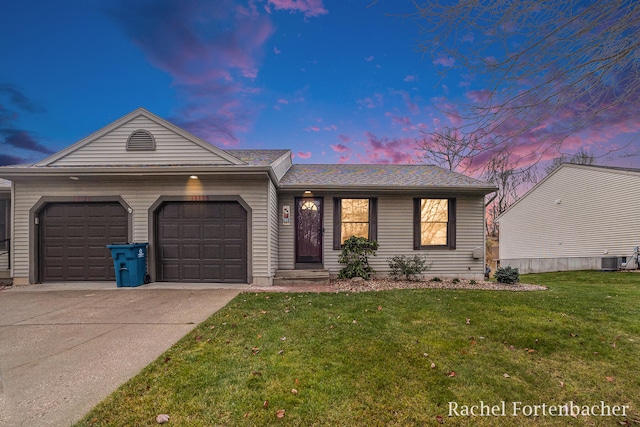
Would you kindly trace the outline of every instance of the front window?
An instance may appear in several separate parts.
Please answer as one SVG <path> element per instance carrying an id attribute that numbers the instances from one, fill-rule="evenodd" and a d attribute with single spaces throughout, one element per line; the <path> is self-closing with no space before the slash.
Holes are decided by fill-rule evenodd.
<path id="1" fill-rule="evenodd" d="M 421 199 L 420 204 L 421 246 L 442 245 L 447 245 L 448 210 L 448 199 Z"/>
<path id="2" fill-rule="evenodd" d="M 373 241 L 377 239 L 377 198 L 334 198 L 334 249 L 339 250 L 344 242 L 352 236 L 363 237 Z"/>
<path id="3" fill-rule="evenodd" d="M 342 199 L 341 224 L 341 242 L 343 245 L 345 241 L 352 236 L 363 237 L 369 239 L 369 199 Z"/>
<path id="4" fill-rule="evenodd" d="M 455 212 L 455 199 L 429 198 L 415 199 L 415 249 L 430 247 L 443 247 L 453 249 L 455 248 L 455 222 L 454 218 Z"/>

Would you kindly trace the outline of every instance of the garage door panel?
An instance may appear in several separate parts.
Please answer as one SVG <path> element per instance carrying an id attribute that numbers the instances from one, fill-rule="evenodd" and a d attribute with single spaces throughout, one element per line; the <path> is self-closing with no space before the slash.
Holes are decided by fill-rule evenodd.
<path id="1" fill-rule="evenodd" d="M 191 264 L 183 263 L 181 266 L 183 280 L 188 281 L 200 281 L 201 276 L 200 263 Z"/>
<path id="2" fill-rule="evenodd" d="M 240 278 L 242 274 L 243 268 L 241 265 L 232 265 L 226 264 L 224 267 L 224 275 L 229 278 L 228 282 L 241 282 Z"/>
<path id="3" fill-rule="evenodd" d="M 238 202 L 166 202 L 156 214 L 157 227 L 156 241 L 158 248 L 158 280 L 163 281 L 226 282 L 247 282 L 247 237 L 246 212 Z M 172 265 L 177 261 L 180 270 L 177 274 L 173 268 L 167 270 L 166 265 Z M 166 248 L 173 245 L 180 249 L 167 251 Z M 178 260 L 168 257 L 170 253 L 178 256 Z M 170 222 L 176 228 L 170 229 L 165 226 Z M 231 262 L 235 263 L 232 268 L 225 267 Z M 172 216 L 170 220 L 166 212 L 171 212 Z"/>
<path id="4" fill-rule="evenodd" d="M 201 226 L 199 223 L 191 224 L 187 223 L 182 225 L 182 239 L 193 239 L 200 240 L 201 236 Z"/>
<path id="5" fill-rule="evenodd" d="M 214 278 L 223 276 L 222 271 L 222 267 L 220 263 L 215 263 L 217 264 L 210 264 L 204 265 L 202 269 L 202 273 L 204 277 L 210 277 Z"/>
<path id="6" fill-rule="evenodd" d="M 182 252 L 182 259 L 184 260 L 199 261 L 201 258 L 200 244 L 184 244 L 182 247 L 183 251 Z"/>
<path id="7" fill-rule="evenodd" d="M 223 245 L 218 243 L 219 244 L 203 244 L 203 257 L 208 260 L 218 261 L 223 259 L 222 253 Z"/>
<path id="8" fill-rule="evenodd" d="M 208 240 L 213 239 L 222 239 L 224 236 L 224 231 L 223 233 L 224 228 L 222 224 L 218 223 L 207 223 L 203 225 L 202 232 L 202 237 Z"/>
<path id="9" fill-rule="evenodd" d="M 118 202 L 77 203 L 71 202 L 49 203 L 40 213 L 40 232 L 39 263 L 40 281 L 105 280 L 115 280 L 111 255 L 106 245 L 113 243 L 123 243 L 128 241 L 128 216 L 126 211 Z"/>
<path id="10" fill-rule="evenodd" d="M 225 246 L 224 253 L 224 259 L 231 261 L 237 261 L 235 262 L 241 261 L 244 255 L 243 252 L 243 248 L 241 245 L 233 244 L 229 244 Z"/>

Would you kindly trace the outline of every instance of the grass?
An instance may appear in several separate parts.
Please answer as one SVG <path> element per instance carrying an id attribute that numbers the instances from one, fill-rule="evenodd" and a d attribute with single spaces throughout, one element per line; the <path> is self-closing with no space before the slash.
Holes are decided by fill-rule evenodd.
<path id="1" fill-rule="evenodd" d="M 271 293 L 241 294 L 91 411 L 77 426 L 135 426 L 156 425 L 157 414 L 170 414 L 169 425 L 192 426 L 260 426 L 271 425 L 336 426 L 437 425 L 440 421 L 449 425 L 616 425 L 640 419 L 640 273 L 570 272 L 521 276 L 522 282 L 548 285 L 548 292 L 519 292 L 459 290 L 400 290 L 355 294 Z M 512 401 L 530 405 L 561 405 L 572 401 L 577 405 L 629 405 L 625 416 L 532 417 L 512 415 Z M 507 417 L 449 416 L 449 401 L 460 406 L 480 405 L 481 401 L 490 406 L 506 402 Z M 285 410 L 283 418 L 277 418 L 278 410 Z"/>

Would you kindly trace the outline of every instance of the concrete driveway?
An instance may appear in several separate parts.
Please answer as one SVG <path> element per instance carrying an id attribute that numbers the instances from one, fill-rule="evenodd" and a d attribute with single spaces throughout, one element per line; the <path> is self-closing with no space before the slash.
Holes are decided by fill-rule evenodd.
<path id="1" fill-rule="evenodd" d="M 199 287 L 188 289 L 167 289 L 159 285 L 136 288 L 115 288 L 115 284 L 74 284 L 67 286 L 36 285 L 0 291 L 0 426 L 63 426 L 72 424 L 123 383 L 136 374 L 197 325 L 226 304 L 247 286 L 230 289 L 214 289 Z"/>

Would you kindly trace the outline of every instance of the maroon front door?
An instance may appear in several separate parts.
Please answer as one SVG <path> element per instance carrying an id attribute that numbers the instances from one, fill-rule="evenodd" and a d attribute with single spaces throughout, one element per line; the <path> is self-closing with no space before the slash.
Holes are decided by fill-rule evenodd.
<path id="1" fill-rule="evenodd" d="M 301 264 L 322 264 L 323 234 L 323 198 L 296 198 L 295 216 L 296 252 L 296 263 Z"/>

